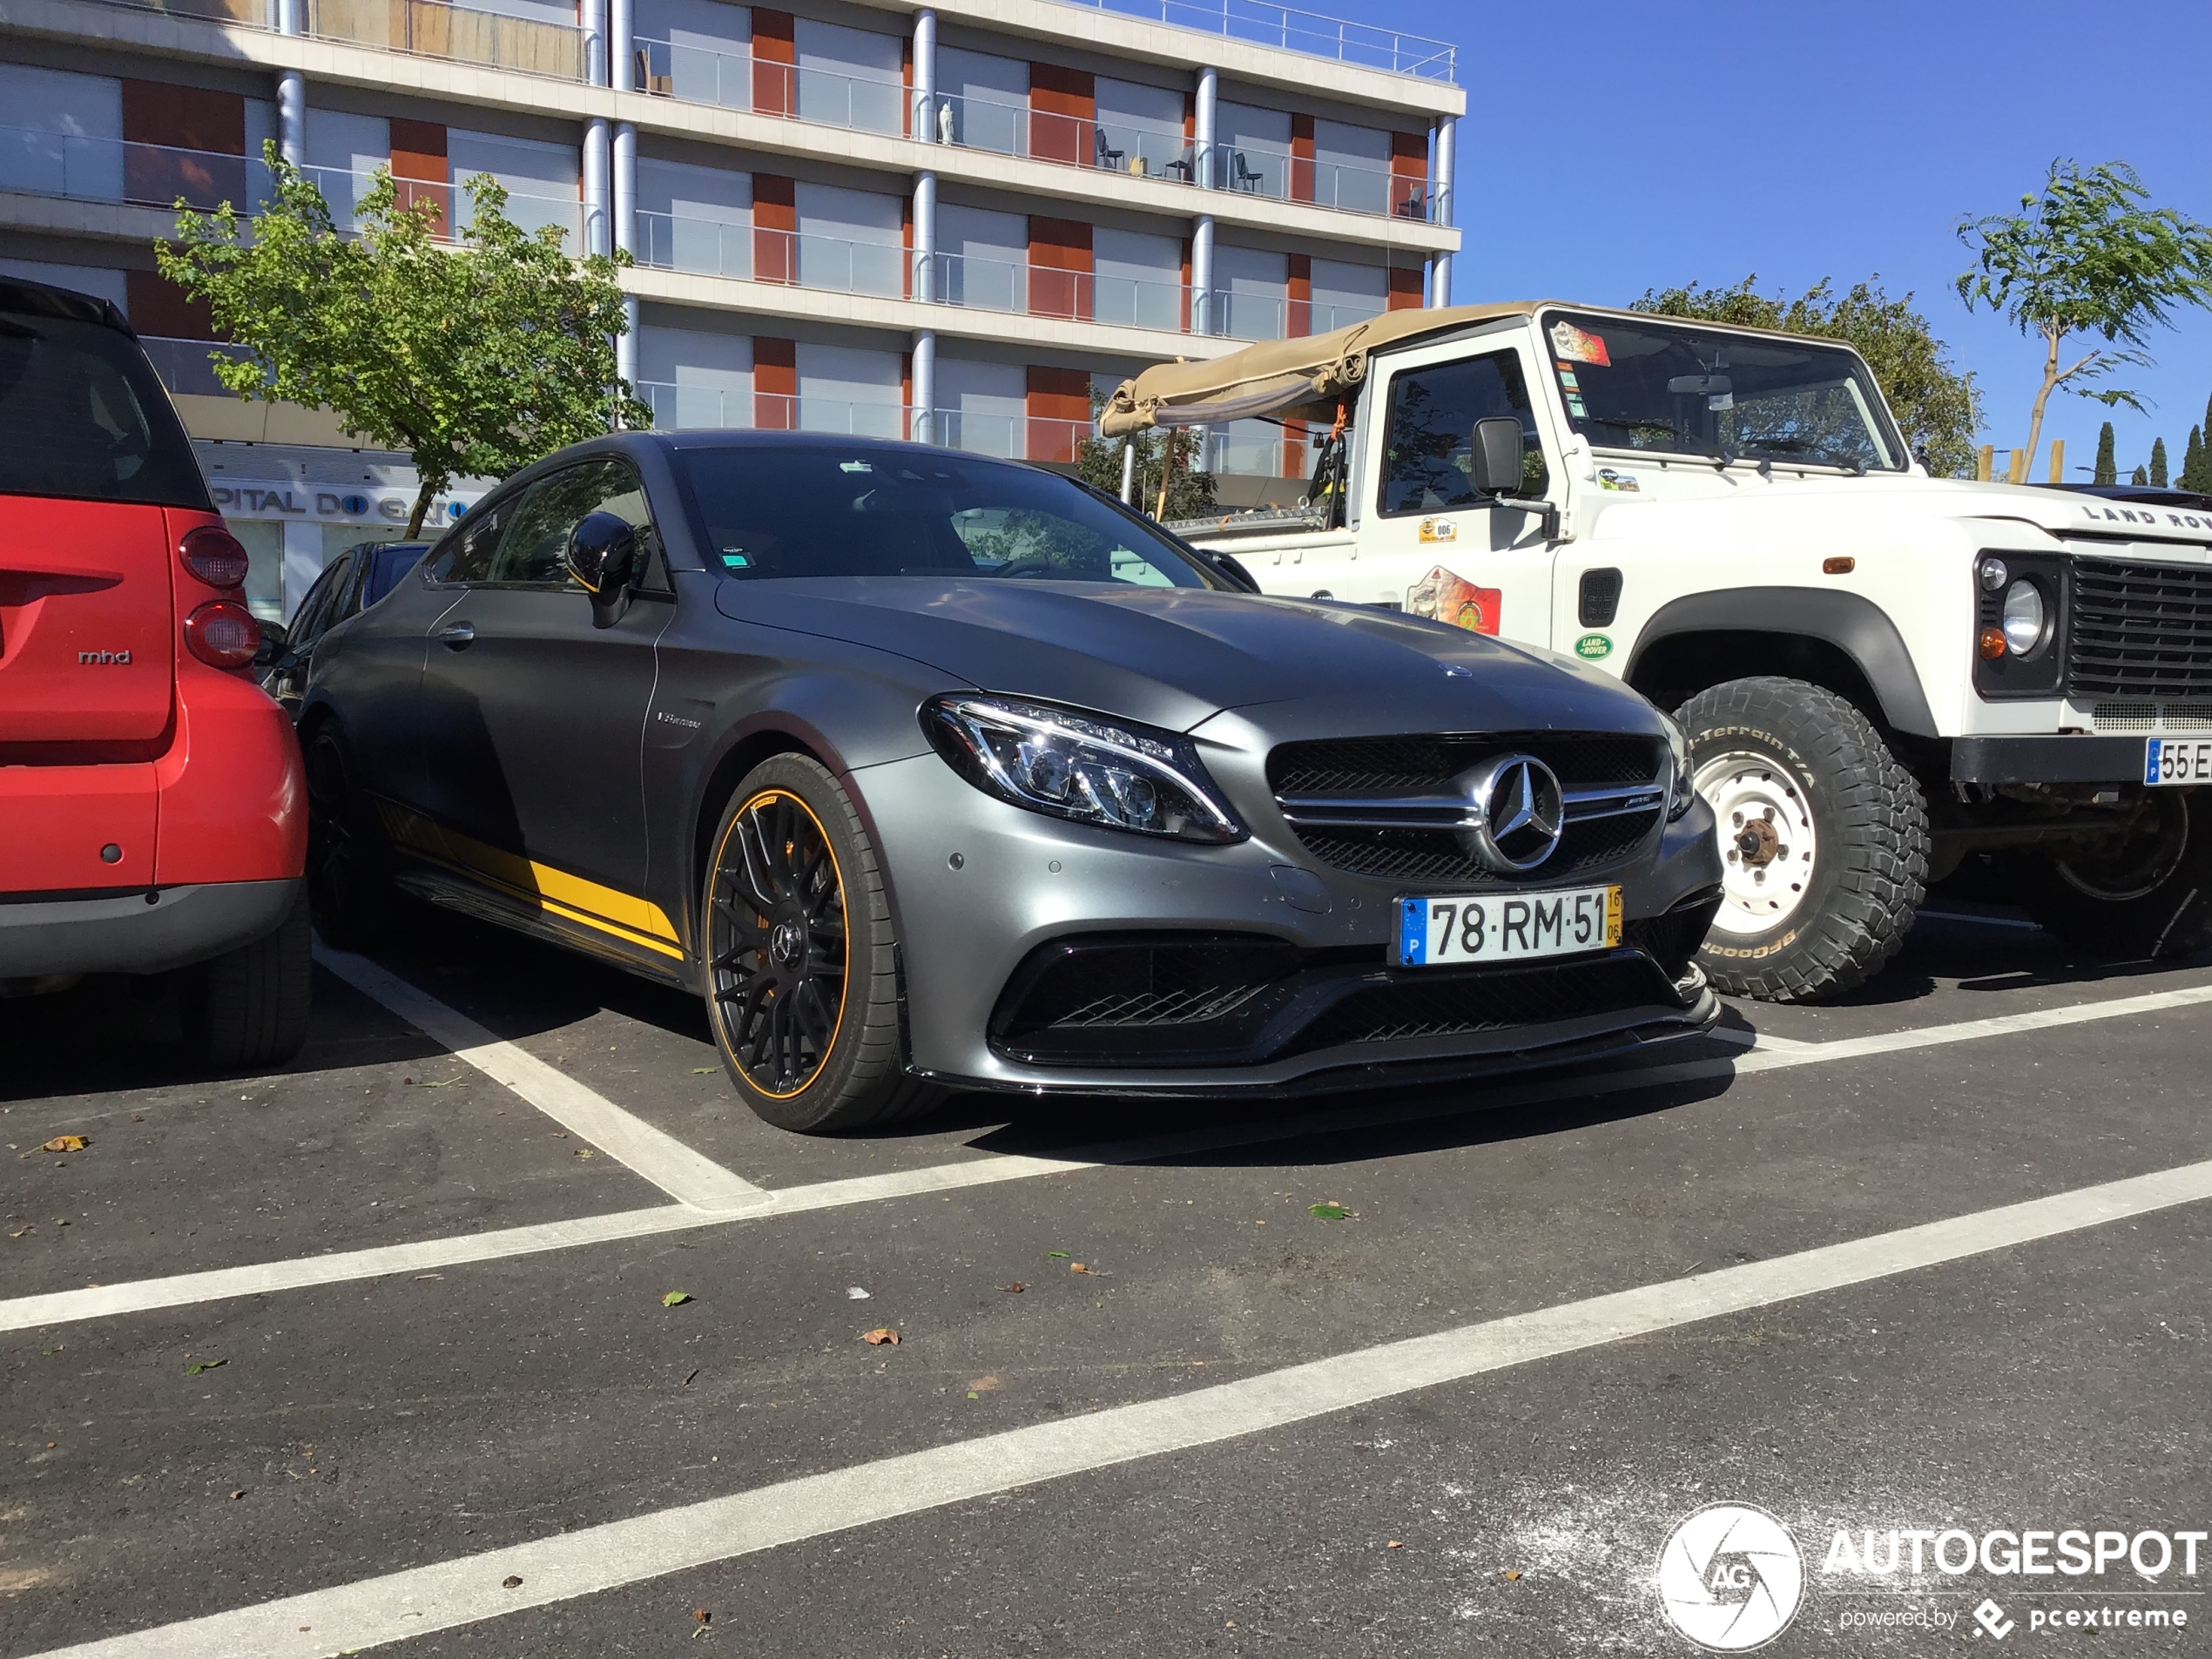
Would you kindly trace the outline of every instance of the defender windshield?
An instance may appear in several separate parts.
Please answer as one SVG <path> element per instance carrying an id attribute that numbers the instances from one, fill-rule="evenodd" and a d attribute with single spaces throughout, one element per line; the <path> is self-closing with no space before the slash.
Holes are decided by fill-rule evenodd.
<path id="1" fill-rule="evenodd" d="M 994 579 L 1103 582 L 1164 588 L 1224 588 L 1229 586 L 1137 517 L 1057 475 L 1021 465 L 896 444 L 826 439 L 819 442 L 683 445 L 675 453 L 694 502 L 705 549 L 728 576 L 743 580 L 831 577 L 970 576 Z"/>
<path id="2" fill-rule="evenodd" d="M 1850 471 L 1903 470 L 1909 462 L 1864 361 L 1846 348 L 1820 343 L 1736 335 L 1661 317 L 1634 320 L 1552 312 L 1544 318 L 1545 341 L 1570 423 L 1594 448 L 1840 468 Z"/>

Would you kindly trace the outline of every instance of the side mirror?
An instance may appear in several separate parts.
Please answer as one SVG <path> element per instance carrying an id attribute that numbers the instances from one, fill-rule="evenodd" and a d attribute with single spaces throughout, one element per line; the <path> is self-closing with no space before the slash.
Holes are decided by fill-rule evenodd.
<path id="1" fill-rule="evenodd" d="M 611 513 L 598 510 L 587 515 L 571 533 L 563 559 L 569 575 L 593 597 L 595 605 L 611 604 L 632 577 L 638 549 L 636 529 L 630 523 Z"/>
<path id="2" fill-rule="evenodd" d="M 288 654 L 289 642 L 288 631 L 283 624 L 273 621 L 261 621 L 260 624 L 260 641 L 252 665 L 258 671 L 268 671 L 281 658 Z"/>
<path id="3" fill-rule="evenodd" d="M 1523 428 L 1518 417 L 1496 416 L 1480 419 L 1473 428 L 1471 482 L 1477 493 L 1489 496 L 1521 494 L 1523 485 Z"/>

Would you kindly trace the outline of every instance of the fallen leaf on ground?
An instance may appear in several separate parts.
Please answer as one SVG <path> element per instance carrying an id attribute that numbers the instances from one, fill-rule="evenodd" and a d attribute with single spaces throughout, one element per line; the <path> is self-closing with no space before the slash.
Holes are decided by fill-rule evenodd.
<path id="1" fill-rule="evenodd" d="M 419 1086 L 434 1089 L 448 1087 L 464 1080 L 465 1074 L 451 1078 L 441 1081 L 426 1082 Z"/>
<path id="2" fill-rule="evenodd" d="M 692 1615 L 696 1623 L 705 1624 L 709 1622 L 711 1615 L 708 1610 L 704 1608 L 694 1608 Z"/>
<path id="3" fill-rule="evenodd" d="M 589 1149 L 580 1149 L 576 1151 L 575 1156 L 579 1158 L 588 1159 L 596 1156 L 595 1150 Z"/>
<path id="4" fill-rule="evenodd" d="M 689 1386 L 699 1373 L 698 1369 L 694 1369 L 685 1379 L 681 1386 Z"/>
<path id="5" fill-rule="evenodd" d="M 1080 1262 L 1071 1262 L 1069 1270 L 1071 1273 L 1082 1274 L 1089 1274 L 1092 1271 L 1086 1264 Z"/>
<path id="6" fill-rule="evenodd" d="M 1004 1292 L 1010 1293 L 1023 1293 L 1027 1288 L 1026 1284 L 1017 1281 L 1007 1285 L 1001 1287 Z"/>
<path id="7" fill-rule="evenodd" d="M 871 1345 L 898 1345 L 901 1339 L 897 1331 L 886 1327 L 880 1327 L 864 1333 L 862 1339 Z"/>
<path id="8" fill-rule="evenodd" d="M 1386 1548 L 1392 1549 L 1400 1549 L 1404 1548 L 1402 1541 L 1393 1540 L 1387 1541 Z"/>
<path id="9" fill-rule="evenodd" d="M 54 1136 L 43 1144 L 42 1150 L 56 1153 L 84 1150 L 89 1144 L 88 1138 L 81 1135 L 66 1134 Z"/>
<path id="10" fill-rule="evenodd" d="M 672 1291 L 664 1294 L 661 1299 L 662 1305 L 665 1307 L 673 1307 L 688 1302 L 692 1299 L 689 1294 L 677 1291 Z"/>
<path id="11" fill-rule="evenodd" d="M 1505 1569 L 1503 1575 L 1508 1581 L 1518 1581 L 1522 1575 L 1519 1569 Z"/>
<path id="12" fill-rule="evenodd" d="M 524 1581 L 518 1575 L 510 1575 L 502 1581 L 502 1587 L 508 1588 L 519 1588 Z"/>
<path id="13" fill-rule="evenodd" d="M 223 1358 L 207 1361 L 194 1363 L 185 1366 L 185 1375 L 194 1375 L 228 1365 L 227 1358 Z"/>
<path id="14" fill-rule="evenodd" d="M 692 1068 L 691 1075 L 712 1075 L 722 1069 L 718 1067 Z"/>
<path id="15" fill-rule="evenodd" d="M 246 1488 L 231 1491 L 228 1497 L 233 1501 L 241 1500 L 246 1494 Z"/>
<path id="16" fill-rule="evenodd" d="M 1050 1251 L 1046 1253 L 1049 1258 L 1058 1259 L 1068 1259 L 1071 1253 L 1065 1251 Z"/>
<path id="17" fill-rule="evenodd" d="M 979 1393 L 995 1391 L 1001 1386 L 1000 1378 L 995 1374 L 990 1374 L 972 1381 L 967 1386 L 971 1392 Z"/>
<path id="18" fill-rule="evenodd" d="M 855 1285 L 847 1287 L 846 1294 L 849 1299 L 858 1300 L 871 1299 L 871 1293 L 863 1287 Z"/>
<path id="19" fill-rule="evenodd" d="M 12 1238 L 18 1238 L 35 1230 L 34 1226 L 27 1225 L 24 1229 L 10 1232 L 9 1236 Z"/>
<path id="20" fill-rule="evenodd" d="M 1339 1220 L 1355 1217 L 1358 1213 L 1334 1201 L 1309 1205 L 1309 1212 L 1313 1217 L 1327 1220 Z"/>

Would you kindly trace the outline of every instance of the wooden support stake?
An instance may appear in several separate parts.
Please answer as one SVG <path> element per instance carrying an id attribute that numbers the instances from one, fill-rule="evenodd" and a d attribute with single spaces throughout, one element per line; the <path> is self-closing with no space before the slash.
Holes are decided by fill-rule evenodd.
<path id="1" fill-rule="evenodd" d="M 2049 482 L 2054 484 L 2060 484 L 2064 482 L 2063 464 L 2065 441 L 2061 438 L 2054 438 L 2051 449 Z"/>
<path id="2" fill-rule="evenodd" d="M 1979 481 L 1988 482 L 1993 478 L 1993 446 L 1986 444 L 1980 447 L 1978 456 L 1977 470 L 1975 475 Z"/>

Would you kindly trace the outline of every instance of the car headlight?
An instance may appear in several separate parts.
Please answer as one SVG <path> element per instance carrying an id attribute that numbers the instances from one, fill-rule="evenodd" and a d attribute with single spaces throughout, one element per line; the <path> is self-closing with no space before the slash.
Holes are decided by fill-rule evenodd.
<path id="1" fill-rule="evenodd" d="M 956 693 L 931 698 L 920 711 L 924 732 L 954 770 L 983 792 L 1027 809 L 1090 825 L 1213 844 L 1242 840 L 1249 833 L 1216 791 L 1190 742 L 1180 734 L 1107 720 L 1056 705 L 981 694 Z"/>
<path id="2" fill-rule="evenodd" d="M 1686 733 L 1675 718 L 1661 710 L 1660 716 L 1667 735 L 1670 754 L 1671 794 L 1669 807 L 1669 821 L 1678 819 L 1690 809 L 1696 799 L 1693 783 L 1689 742 Z"/>
<path id="3" fill-rule="evenodd" d="M 2013 581 L 2006 592 L 2000 614 L 2006 647 L 2013 655 L 2025 657 L 2036 650 L 2043 642 L 2048 629 L 2047 610 L 2039 586 L 2025 577 Z"/>

